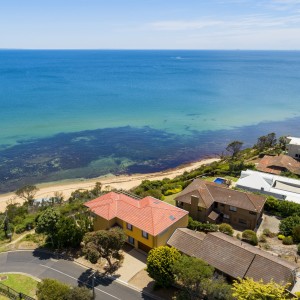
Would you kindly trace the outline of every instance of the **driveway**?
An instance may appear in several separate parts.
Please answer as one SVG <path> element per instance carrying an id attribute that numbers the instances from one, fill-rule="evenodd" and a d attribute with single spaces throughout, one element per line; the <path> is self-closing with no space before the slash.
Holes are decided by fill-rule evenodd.
<path id="1" fill-rule="evenodd" d="M 146 263 L 147 255 L 133 248 L 131 250 L 124 252 L 124 260 L 121 267 L 117 270 L 116 275 L 119 276 L 118 279 L 124 282 L 128 283 L 131 278 L 133 277 L 142 270 L 146 268 Z"/>

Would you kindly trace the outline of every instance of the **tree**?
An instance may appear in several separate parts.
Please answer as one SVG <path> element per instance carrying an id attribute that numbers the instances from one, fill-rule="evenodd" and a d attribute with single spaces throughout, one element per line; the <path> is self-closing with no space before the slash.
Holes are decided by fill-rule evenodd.
<path id="1" fill-rule="evenodd" d="M 234 299 L 232 295 L 232 286 L 229 284 L 225 282 L 224 278 L 217 278 L 219 279 L 214 279 L 208 282 L 206 288 L 205 286 L 206 292 L 206 299 L 209 300 L 232 300 Z"/>
<path id="2" fill-rule="evenodd" d="M 241 148 L 243 144 L 243 142 L 239 141 L 234 141 L 230 143 L 229 143 L 227 147 L 226 146 L 226 151 L 230 152 L 232 157 L 233 158 L 234 158 L 238 155 L 241 150 Z"/>
<path id="3" fill-rule="evenodd" d="M 72 287 L 69 293 L 69 300 L 92 300 L 93 298 L 92 291 L 85 287 Z"/>
<path id="4" fill-rule="evenodd" d="M 281 150 L 285 151 L 286 149 L 287 144 L 287 140 L 285 136 L 281 136 L 278 140 L 278 144 Z"/>
<path id="5" fill-rule="evenodd" d="M 300 225 L 300 216 L 296 215 L 292 215 L 294 216 L 290 216 L 280 221 L 279 227 L 280 233 L 281 233 L 286 236 L 289 236 L 293 234 L 293 229 L 298 226 Z"/>
<path id="6" fill-rule="evenodd" d="M 214 268 L 209 265 L 202 260 L 197 258 L 191 257 L 184 255 L 182 255 L 179 259 L 174 262 L 172 269 L 174 275 L 177 280 L 183 287 L 184 291 L 185 299 L 191 299 L 189 300 L 198 299 L 202 299 L 203 293 L 203 287 L 208 280 L 213 276 Z"/>
<path id="7" fill-rule="evenodd" d="M 282 300 L 287 299 L 288 296 L 285 290 L 286 290 L 287 286 L 284 286 L 276 283 L 272 280 L 268 283 L 264 284 L 262 280 L 256 282 L 251 278 L 244 279 L 240 279 L 234 282 L 232 290 L 233 290 L 233 296 L 238 300 L 258 300 L 256 299 L 267 300 L 271 299 L 278 300 Z"/>
<path id="8" fill-rule="evenodd" d="M 99 258 L 103 258 L 106 259 L 109 265 L 110 269 L 113 267 L 112 258 L 116 259 L 117 261 L 121 260 L 122 256 L 120 252 L 124 244 L 126 239 L 126 235 L 124 234 L 123 230 L 118 227 L 115 227 L 109 230 L 101 230 L 93 232 L 86 233 L 83 240 L 84 244 L 83 251 L 86 257 L 90 262 L 94 264 L 98 262 Z"/>
<path id="9" fill-rule="evenodd" d="M 68 300 L 69 298 L 70 287 L 69 286 L 54 279 L 52 279 L 46 278 L 37 284 L 37 290 L 36 292 L 38 300 Z"/>
<path id="10" fill-rule="evenodd" d="M 274 133 L 270 133 L 265 136 L 263 136 L 259 137 L 255 146 L 259 151 L 261 151 L 267 148 L 270 148 L 275 146 L 276 144 L 276 134 Z"/>
<path id="11" fill-rule="evenodd" d="M 39 216 L 36 223 L 36 227 L 35 229 L 37 233 L 43 233 L 47 235 L 50 239 L 52 246 L 55 246 L 53 237 L 55 236 L 56 232 L 56 226 L 59 220 L 59 215 L 57 211 L 53 208 L 49 207 Z"/>
<path id="12" fill-rule="evenodd" d="M 173 271 L 173 266 L 176 261 L 179 260 L 181 255 L 177 249 L 166 246 L 162 246 L 152 249 L 149 253 L 147 259 L 147 271 L 150 277 L 154 279 L 157 285 L 163 287 L 168 287 L 174 282 L 175 278 Z"/>
<path id="13" fill-rule="evenodd" d="M 55 226 L 54 230 L 55 232 L 54 237 L 54 243 L 58 248 L 67 247 L 78 247 L 80 244 L 86 231 L 86 229 L 78 226 L 74 217 L 66 217 L 62 216 L 59 220 Z"/>
<path id="14" fill-rule="evenodd" d="M 91 191 L 92 194 L 97 197 L 101 195 L 102 191 L 102 184 L 100 182 L 96 182 L 94 187 Z"/>
<path id="15" fill-rule="evenodd" d="M 34 201 L 34 197 L 38 190 L 39 190 L 36 186 L 32 185 L 26 185 L 22 187 L 15 192 L 16 195 L 21 198 L 28 202 L 29 205 L 32 205 L 33 201 Z"/>

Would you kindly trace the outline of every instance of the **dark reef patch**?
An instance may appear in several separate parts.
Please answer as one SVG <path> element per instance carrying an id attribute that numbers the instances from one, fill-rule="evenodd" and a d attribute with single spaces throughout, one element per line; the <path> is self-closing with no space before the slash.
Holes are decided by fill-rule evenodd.
<path id="1" fill-rule="evenodd" d="M 70 133 L 61 133 L 51 137 L 23 141 L 10 148 L 0 148 L 0 193 L 12 191 L 26 184 L 32 184 L 63 179 L 84 177 L 89 178 L 111 173 L 117 174 L 126 173 L 143 173 L 159 171 L 170 168 L 202 158 L 219 154 L 224 151 L 227 144 L 234 140 L 240 140 L 244 142 L 244 146 L 252 146 L 259 136 L 272 132 L 276 132 L 277 136 L 286 135 L 299 135 L 300 117 L 278 122 L 266 122 L 251 126 L 241 127 L 229 130 L 210 131 L 198 132 L 190 129 L 190 135 L 178 135 L 146 127 L 140 128 L 128 127 L 111 128 L 92 130 Z"/>

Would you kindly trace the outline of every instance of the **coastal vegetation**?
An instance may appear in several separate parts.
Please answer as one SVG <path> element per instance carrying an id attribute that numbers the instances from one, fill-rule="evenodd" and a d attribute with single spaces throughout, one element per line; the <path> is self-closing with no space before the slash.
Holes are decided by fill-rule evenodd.
<path id="1" fill-rule="evenodd" d="M 164 200 L 166 196 L 180 192 L 182 190 L 189 185 L 192 180 L 199 177 L 205 179 L 212 177 L 219 176 L 228 179 L 228 182 L 235 180 L 240 176 L 241 171 L 248 169 L 252 169 L 255 170 L 255 166 L 254 161 L 260 157 L 267 154 L 270 155 L 276 155 L 284 151 L 286 146 L 285 137 L 280 137 L 277 142 L 276 133 L 270 133 L 266 135 L 258 138 L 256 144 L 249 148 L 242 149 L 243 142 L 237 140 L 229 143 L 226 148 L 227 152 L 220 155 L 221 160 L 208 165 L 204 165 L 190 172 L 185 172 L 181 175 L 178 176 L 173 179 L 165 178 L 162 180 L 157 180 L 153 181 L 147 180 L 143 181 L 140 185 L 132 190 L 132 192 L 142 197 L 151 196 Z M 288 175 L 291 177 L 298 177 L 296 174 L 288 174 L 287 172 L 283 175 Z"/>

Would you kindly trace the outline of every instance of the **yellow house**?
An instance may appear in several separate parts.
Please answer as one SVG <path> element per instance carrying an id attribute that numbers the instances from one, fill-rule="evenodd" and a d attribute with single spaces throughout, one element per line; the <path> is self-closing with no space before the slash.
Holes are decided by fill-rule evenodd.
<path id="1" fill-rule="evenodd" d="M 167 241 L 176 229 L 182 227 L 187 227 L 188 223 L 188 212 L 184 210 L 149 196 L 142 199 L 136 199 L 125 194 L 117 192 L 110 192 L 84 204 L 91 210 L 94 217 L 94 230 L 99 230 L 108 229 L 114 226 L 120 226 L 124 231 L 127 237 L 127 242 L 135 247 L 147 252 L 151 249 L 157 247 L 167 244 Z"/>

